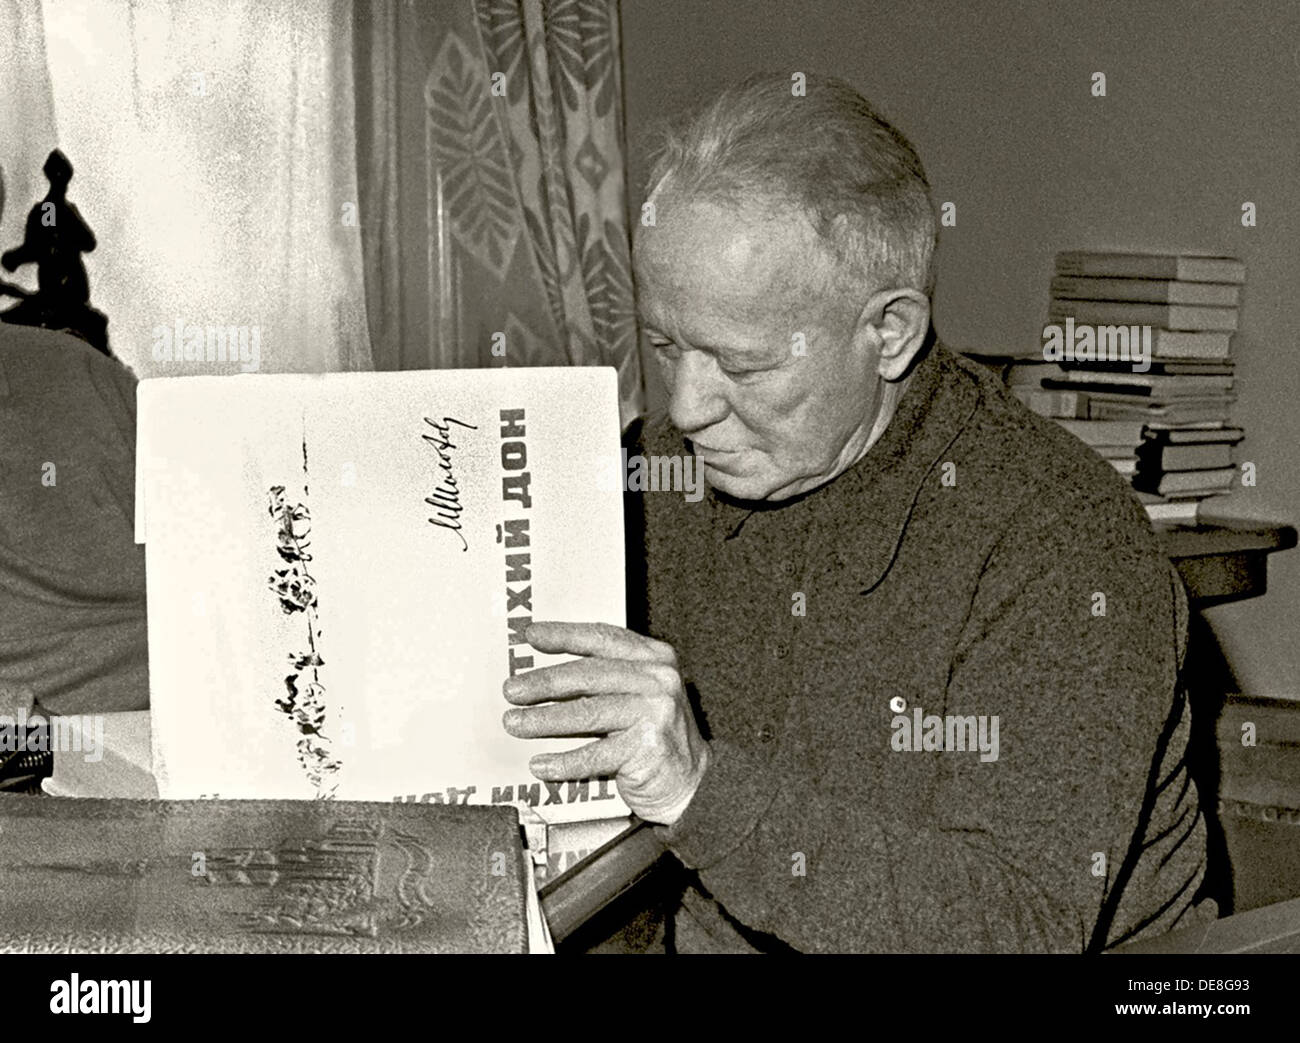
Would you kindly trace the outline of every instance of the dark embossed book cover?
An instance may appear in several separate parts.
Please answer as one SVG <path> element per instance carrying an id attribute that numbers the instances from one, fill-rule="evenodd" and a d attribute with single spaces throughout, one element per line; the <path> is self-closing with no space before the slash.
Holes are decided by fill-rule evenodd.
<path id="1" fill-rule="evenodd" d="M 0 952 L 377 952 L 472 953 L 527 952 L 526 868 L 514 807 L 470 807 L 329 801 L 141 801 L 0 795 Z"/>

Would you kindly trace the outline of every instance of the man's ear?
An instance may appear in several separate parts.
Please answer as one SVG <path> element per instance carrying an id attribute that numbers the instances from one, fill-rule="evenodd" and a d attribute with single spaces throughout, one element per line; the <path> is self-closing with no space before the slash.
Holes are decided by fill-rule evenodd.
<path id="1" fill-rule="evenodd" d="M 896 288 L 877 292 L 867 301 L 859 315 L 855 338 L 863 347 L 870 347 L 878 352 L 877 372 L 887 381 L 898 381 L 908 372 L 915 356 L 924 344 L 929 330 L 931 315 L 930 301 L 923 293 L 912 289 Z"/>

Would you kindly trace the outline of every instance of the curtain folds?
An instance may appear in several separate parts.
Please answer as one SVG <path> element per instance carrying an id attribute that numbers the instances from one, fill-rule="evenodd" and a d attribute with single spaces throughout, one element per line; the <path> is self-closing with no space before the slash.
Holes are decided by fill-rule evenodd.
<path id="1" fill-rule="evenodd" d="M 377 369 L 462 368 L 502 365 L 611 365 L 617 368 L 625 424 L 643 410 L 643 390 L 625 208 L 625 166 L 617 0 L 489 0 L 433 5 L 385 1 L 355 6 L 358 182 L 371 340 Z"/>

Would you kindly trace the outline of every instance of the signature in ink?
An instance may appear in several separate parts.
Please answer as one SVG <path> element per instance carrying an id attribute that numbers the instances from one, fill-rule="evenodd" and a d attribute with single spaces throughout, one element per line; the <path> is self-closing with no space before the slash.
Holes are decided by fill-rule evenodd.
<path id="1" fill-rule="evenodd" d="M 454 472 L 451 452 L 459 448 L 452 439 L 452 428 L 457 427 L 469 430 L 477 430 L 476 426 L 445 415 L 440 422 L 424 417 L 424 423 L 433 429 L 434 434 L 424 433 L 421 437 L 437 452 L 439 469 L 443 472 L 440 482 L 424 502 L 434 508 L 435 516 L 428 519 L 431 524 L 454 533 L 461 543 L 463 551 L 468 551 L 468 545 L 463 533 L 459 518 L 464 509 L 461 502 L 461 489 Z"/>

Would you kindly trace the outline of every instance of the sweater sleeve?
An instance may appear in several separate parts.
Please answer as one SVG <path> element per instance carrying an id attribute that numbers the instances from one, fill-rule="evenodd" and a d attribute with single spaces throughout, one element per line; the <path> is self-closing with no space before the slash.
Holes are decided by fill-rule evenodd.
<path id="1" fill-rule="evenodd" d="M 813 777 L 782 750 L 767 761 L 725 742 L 712 742 L 712 764 L 684 817 L 660 835 L 733 920 L 803 951 L 1093 951 L 1145 931 L 1168 931 L 1188 909 L 1203 873 L 1204 827 L 1184 758 L 1189 729 L 1185 702 L 1176 692 L 1179 580 L 1133 517 L 1116 517 L 1115 536 L 1090 531 L 1084 540 L 1061 518 L 1014 519 L 986 561 L 952 658 L 943 702 L 946 713 L 997 715 L 1001 749 L 995 762 L 964 754 L 925 753 L 938 776 L 934 812 L 923 820 L 893 811 L 894 796 Z"/>

